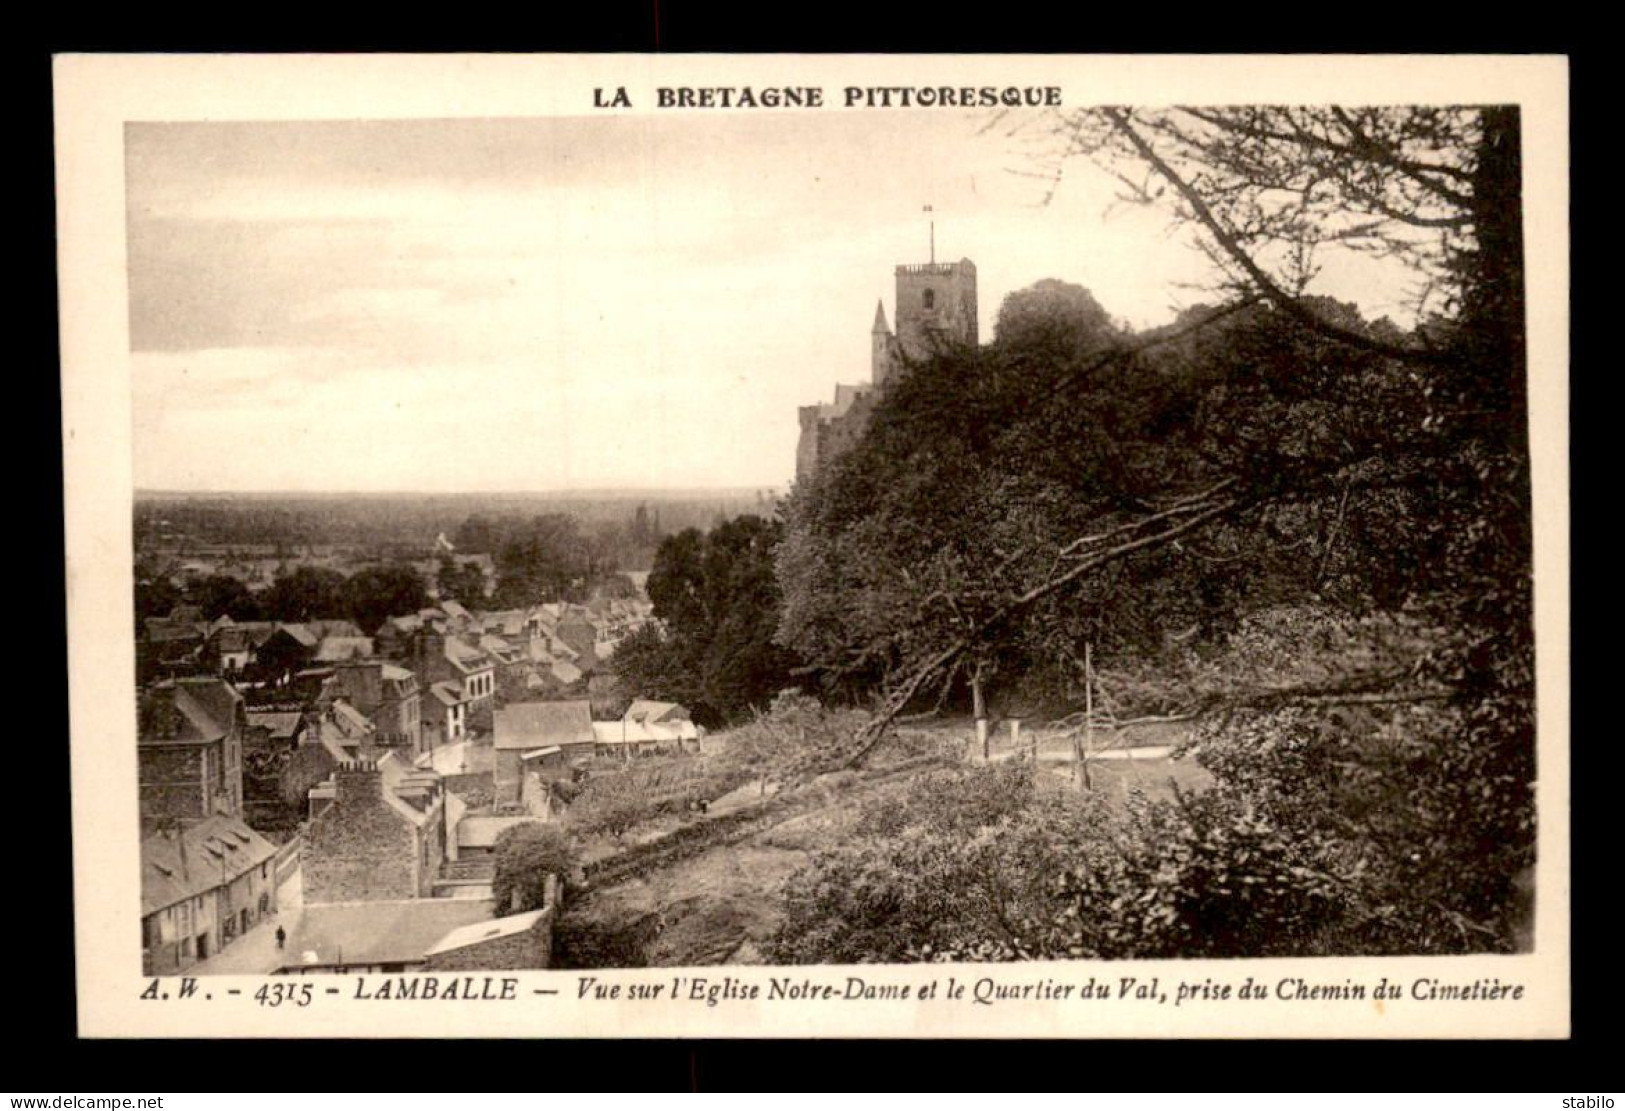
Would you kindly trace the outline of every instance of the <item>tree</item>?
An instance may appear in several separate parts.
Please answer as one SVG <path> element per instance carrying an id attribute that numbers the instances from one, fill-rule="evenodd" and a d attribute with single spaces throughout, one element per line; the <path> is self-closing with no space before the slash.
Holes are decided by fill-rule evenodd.
<path id="1" fill-rule="evenodd" d="M 579 601 L 585 598 L 591 583 L 600 569 L 590 541 L 580 533 L 576 519 L 564 514 L 543 514 L 533 518 L 521 527 L 508 532 L 496 546 L 495 557 L 498 579 L 492 602 L 501 607 L 516 607 L 561 600 Z"/>
<path id="2" fill-rule="evenodd" d="M 467 606 L 480 607 L 484 605 L 486 595 L 484 574 L 477 564 L 458 562 L 449 556 L 442 556 L 437 573 L 436 585 L 441 599 L 456 600 Z"/>
<path id="3" fill-rule="evenodd" d="M 394 564 L 363 568 L 346 580 L 341 591 L 341 598 L 344 610 L 365 632 L 373 633 L 388 617 L 415 613 L 429 605 L 430 599 L 418 574 L 410 565 Z"/>
<path id="4" fill-rule="evenodd" d="M 482 514 L 474 514 L 464 520 L 454 531 L 452 539 L 455 546 L 460 552 L 477 553 L 491 553 L 495 551 L 495 533 L 492 521 Z"/>
<path id="5" fill-rule="evenodd" d="M 261 617 L 261 606 L 259 600 L 241 580 L 225 575 L 216 574 L 203 578 L 187 590 L 187 599 L 201 610 L 208 620 L 224 615 L 237 621 L 256 620 Z"/>
<path id="6" fill-rule="evenodd" d="M 686 704 L 702 724 L 715 725 L 766 702 L 789 682 L 793 656 L 774 643 L 780 600 L 774 572 L 774 549 L 783 534 L 782 524 L 746 515 L 722 523 L 706 534 L 691 528 L 662 540 L 646 587 L 660 627 L 648 626 L 619 645 L 611 664 L 626 686 L 640 697 L 668 698 Z"/>
<path id="7" fill-rule="evenodd" d="M 556 876 L 562 884 L 571 878 L 574 866 L 573 850 L 568 838 L 557 827 L 537 822 L 516 825 L 502 832 L 493 845 L 495 867 L 493 894 L 496 905 L 504 913 L 520 913 L 537 909 L 545 903 L 547 877 Z"/>
<path id="8" fill-rule="evenodd" d="M 1166 204 L 1214 264 L 1216 304 L 1138 337 L 1097 332 L 1092 349 L 1044 322 L 1055 287 L 984 352 L 951 354 L 909 371 L 881 402 L 862 442 L 792 498 L 780 569 L 787 605 L 782 634 L 830 672 L 867 679 L 884 694 L 874 720 L 829 756 L 832 765 L 862 761 L 903 707 L 995 654 L 1060 662 L 1081 636 L 1100 646 L 1105 667 L 1150 675 L 1141 698 L 1198 701 L 1221 780 L 1208 797 L 1145 816 L 1177 844 L 1215 846 L 1198 875 L 1231 876 L 1244 859 L 1277 861 L 1305 882 L 1283 887 L 1282 935 L 1338 951 L 1465 951 L 1510 947 L 1509 909 L 1533 856 L 1532 640 L 1517 119 L 1512 109 L 1269 109 L 1137 111 L 1109 108 L 1072 114 L 1058 133 L 1070 152 L 1096 159 L 1142 204 Z M 1427 630 L 1420 652 L 1401 652 L 1372 625 L 1338 639 L 1325 676 L 1277 671 L 1271 690 L 1248 686 L 1232 649 L 1260 613 L 1329 604 L 1333 622 L 1405 615 Z M 1312 294 L 1317 267 L 1336 250 L 1388 258 L 1423 317 L 1408 331 Z M 1169 890 L 1168 923 L 1202 921 L 1239 946 L 1244 934 L 1223 924 L 1234 899 L 1193 903 L 1183 880 Z M 1296 767 L 1341 762 L 1369 784 L 1354 796 L 1315 776 L 1242 773 L 1290 750 Z M 1212 699 L 1191 699 L 1189 653 L 1226 658 Z M 1364 799 L 1389 799 L 1401 818 L 1361 833 Z M 1144 876 L 1167 864 L 1148 844 Z"/>
<path id="9" fill-rule="evenodd" d="M 591 777 L 569 807 L 569 822 L 572 828 L 584 834 L 609 834 L 618 842 L 636 825 L 654 816 L 659 808 L 642 787 L 636 775 L 630 772 L 615 772 Z"/>
<path id="10" fill-rule="evenodd" d="M 166 577 L 150 569 L 144 569 L 138 565 L 136 573 L 134 595 L 135 612 L 138 626 L 147 618 L 166 617 L 184 597 L 181 591 Z"/>
<path id="11" fill-rule="evenodd" d="M 1114 331 L 1107 314 L 1089 291 L 1080 286 L 1053 279 L 1045 279 L 1024 290 L 1008 295 L 1001 305 L 995 324 L 995 341 L 998 345 L 1035 354 L 1046 353 L 1062 359 L 1097 348 L 1101 337 L 1109 335 Z"/>
<path id="12" fill-rule="evenodd" d="M 328 568 L 301 566 L 286 574 L 279 575 L 261 595 L 261 603 L 267 617 L 274 620 L 296 622 L 334 617 L 343 611 L 345 578 L 341 573 Z"/>

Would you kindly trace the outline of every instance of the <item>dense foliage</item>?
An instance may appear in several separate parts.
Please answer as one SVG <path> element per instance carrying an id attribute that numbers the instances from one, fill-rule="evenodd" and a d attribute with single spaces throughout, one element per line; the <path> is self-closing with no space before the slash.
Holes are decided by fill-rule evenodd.
<path id="1" fill-rule="evenodd" d="M 1196 715 L 1201 756 L 1219 782 L 1202 796 L 1111 810 L 983 785 L 1026 800 L 993 817 L 961 817 L 952 803 L 921 799 L 915 819 L 826 859 L 792 900 L 784 950 L 795 959 L 877 959 L 942 953 L 1135 955 L 1506 950 L 1516 942 L 1520 889 L 1533 862 L 1533 659 L 1516 112 L 1508 110 L 1200 110 L 1157 112 L 1079 112 L 1060 133 L 1069 150 L 1108 167 L 1141 203 L 1168 204 L 1216 264 L 1218 301 L 1139 336 L 1117 328 L 1088 292 L 1051 280 L 1009 298 L 990 347 L 936 352 L 887 389 L 861 442 L 793 492 L 777 569 L 785 600 L 779 633 L 829 689 L 876 693 L 885 718 L 966 683 L 1059 715 L 1079 709 L 1079 659 L 1092 648 L 1109 712 Z M 1379 253 L 1419 289 L 1420 324 L 1407 330 L 1306 292 L 1324 251 Z"/>
<path id="2" fill-rule="evenodd" d="M 741 717 L 753 707 L 765 706 L 790 680 L 795 657 L 774 642 L 780 600 L 774 569 L 774 552 L 783 531 L 780 522 L 747 515 L 724 523 L 704 533 L 692 528 L 663 540 L 646 586 L 659 625 L 649 625 L 620 644 L 612 662 L 626 689 L 642 697 L 669 699 L 689 707 L 696 721 L 711 726 Z"/>
<path id="3" fill-rule="evenodd" d="M 511 827 L 499 835 L 493 847 L 495 862 L 493 895 L 502 913 L 525 912 L 539 908 L 545 901 L 547 876 L 554 875 L 563 883 L 569 882 L 573 874 L 574 862 L 573 850 L 568 837 L 554 825 L 539 823 L 526 823 Z"/>

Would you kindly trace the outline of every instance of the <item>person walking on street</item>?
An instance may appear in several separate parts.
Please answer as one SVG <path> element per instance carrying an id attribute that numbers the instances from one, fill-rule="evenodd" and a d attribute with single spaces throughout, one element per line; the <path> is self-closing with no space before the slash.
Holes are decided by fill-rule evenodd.
<path id="1" fill-rule="evenodd" d="M 279 924 L 275 932 L 275 938 L 278 950 L 283 950 L 287 936 L 284 928 Z"/>

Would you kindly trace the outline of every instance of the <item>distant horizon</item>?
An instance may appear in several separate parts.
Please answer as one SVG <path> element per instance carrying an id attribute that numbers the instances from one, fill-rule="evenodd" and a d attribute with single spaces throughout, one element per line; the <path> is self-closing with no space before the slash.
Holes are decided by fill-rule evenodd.
<path id="1" fill-rule="evenodd" d="M 1047 278 L 1086 287 L 1113 319 L 1137 330 L 1165 324 L 1212 294 L 1207 260 L 1155 210 L 1117 204 L 1117 181 L 1083 161 L 1060 183 L 1038 172 L 1055 145 L 1030 113 L 994 126 L 989 112 L 881 112 L 819 117 L 738 116 L 147 123 L 126 126 L 126 191 L 134 483 L 151 490 L 310 491 L 336 478 L 366 491 L 480 490 L 781 489 L 794 475 L 800 407 L 827 401 L 838 383 L 869 382 L 876 302 L 895 321 L 895 266 L 969 257 L 978 266 L 978 331 L 991 338 L 1003 298 Z M 1381 266 L 1362 260 L 1322 275 L 1315 291 L 1356 301 L 1371 318 L 1396 311 Z"/>
<path id="2" fill-rule="evenodd" d="M 750 485 L 704 487 L 589 487 L 519 490 L 434 490 L 340 489 L 309 490 L 289 489 L 208 489 L 134 488 L 134 498 L 171 497 L 302 497 L 325 498 L 355 497 L 426 498 L 466 498 L 517 499 L 547 497 L 611 497 L 615 498 L 742 495 L 762 492 L 789 493 L 789 483 L 780 486 Z"/>

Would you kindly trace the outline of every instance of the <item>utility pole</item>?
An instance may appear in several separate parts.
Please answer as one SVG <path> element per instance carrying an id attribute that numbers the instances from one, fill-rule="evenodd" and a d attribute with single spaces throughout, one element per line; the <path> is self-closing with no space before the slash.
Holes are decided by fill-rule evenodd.
<path id="1" fill-rule="evenodd" d="M 1087 764 L 1088 755 L 1093 752 L 1093 683 L 1091 642 L 1085 641 L 1085 651 L 1086 713 L 1082 742 L 1074 734 L 1075 781 L 1080 789 L 1092 789 Z"/>

